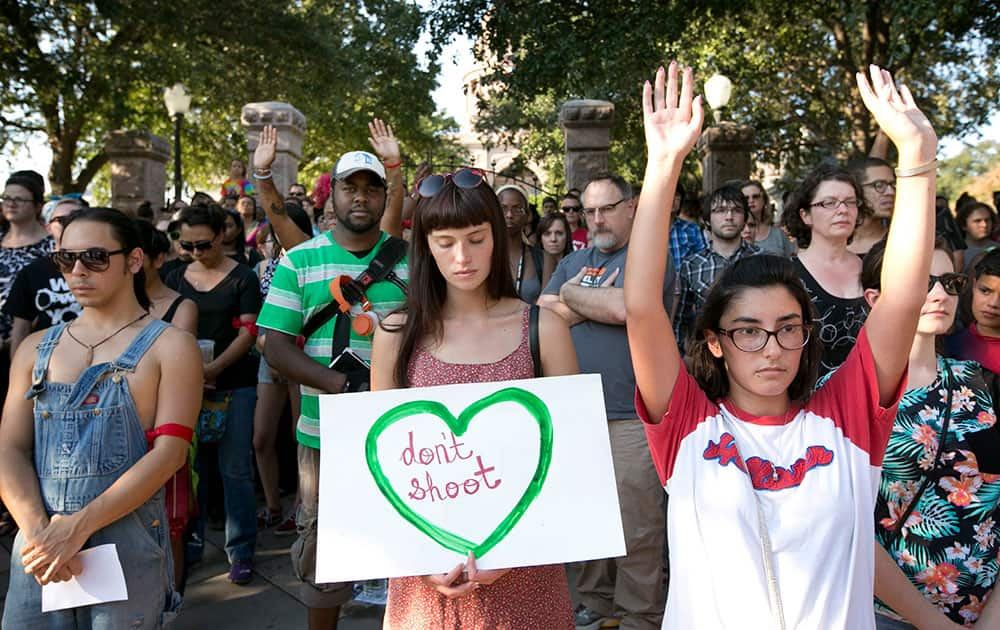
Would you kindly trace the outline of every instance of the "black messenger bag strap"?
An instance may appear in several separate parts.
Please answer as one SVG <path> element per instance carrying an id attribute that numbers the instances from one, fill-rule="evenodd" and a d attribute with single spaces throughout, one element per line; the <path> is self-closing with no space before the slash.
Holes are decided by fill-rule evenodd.
<path id="1" fill-rule="evenodd" d="M 349 284 L 341 288 L 346 300 L 352 305 L 360 301 L 364 296 L 364 291 L 376 283 L 389 277 L 393 269 L 406 254 L 408 244 L 404 240 L 390 236 L 385 240 L 377 253 L 366 269 Z M 341 312 L 340 304 L 334 300 L 310 318 L 303 327 L 300 336 L 303 340 L 308 340 L 314 333 L 331 319 Z M 334 344 L 336 349 L 337 334 L 335 330 Z M 347 322 L 347 333 L 349 341 L 349 322 Z M 341 351 L 346 347 L 346 342 Z"/>
<path id="2" fill-rule="evenodd" d="M 534 370 L 534 376 L 537 378 L 543 376 L 540 354 L 539 333 L 539 312 L 540 307 L 537 305 L 531 305 L 529 312 L 529 344 Z"/>

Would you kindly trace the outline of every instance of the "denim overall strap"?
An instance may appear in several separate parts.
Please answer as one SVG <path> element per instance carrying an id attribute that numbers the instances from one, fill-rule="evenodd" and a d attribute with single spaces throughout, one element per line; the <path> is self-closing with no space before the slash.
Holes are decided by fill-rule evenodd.
<path id="1" fill-rule="evenodd" d="M 163 331 L 170 327 L 169 324 L 154 318 L 135 338 L 121 355 L 111 362 L 106 362 L 93 365 L 87 368 L 78 378 L 66 403 L 66 408 L 75 408 L 80 406 L 95 386 L 107 372 L 134 372 L 136 366 L 144 354 L 152 345 Z M 120 378 L 116 374 L 115 379 Z"/>
<path id="2" fill-rule="evenodd" d="M 25 394 L 25 399 L 33 399 L 45 390 L 46 375 L 51 356 L 67 324 L 64 323 L 48 328 L 37 348 L 37 354 L 32 373 L 32 384 L 30 388 Z"/>

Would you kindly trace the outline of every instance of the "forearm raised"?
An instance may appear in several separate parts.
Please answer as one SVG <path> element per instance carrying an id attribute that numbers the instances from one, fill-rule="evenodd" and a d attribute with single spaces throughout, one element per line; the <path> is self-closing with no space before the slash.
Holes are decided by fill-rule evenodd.
<path id="1" fill-rule="evenodd" d="M 271 177 L 263 179 L 255 179 L 261 203 L 265 211 L 266 216 L 274 232 L 282 246 L 288 250 L 309 239 L 312 235 L 302 232 L 287 214 L 284 207 L 284 202 Z"/>
<path id="2" fill-rule="evenodd" d="M 401 165 L 398 164 L 392 168 L 387 168 L 388 197 L 384 214 L 380 224 L 380 229 L 388 234 L 400 238 L 402 237 L 402 216 L 403 200 L 405 193 L 403 186 Z"/>

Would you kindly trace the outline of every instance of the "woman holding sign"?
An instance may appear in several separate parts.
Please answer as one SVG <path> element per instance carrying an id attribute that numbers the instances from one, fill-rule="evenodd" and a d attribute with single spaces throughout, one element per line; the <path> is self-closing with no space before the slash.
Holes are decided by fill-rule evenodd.
<path id="1" fill-rule="evenodd" d="M 791 263 L 765 254 L 734 262 L 713 286 L 696 323 L 690 375 L 681 360 L 657 287 L 662 285 L 672 200 L 683 161 L 701 134 L 701 97 L 694 99 L 691 69 L 685 69 L 680 86 L 675 62 L 644 85 L 643 102 L 648 161 L 633 231 L 625 282 L 627 324 L 637 382 L 637 406 L 644 421 L 653 459 L 669 497 L 668 526 L 672 573 L 686 578 L 671 583 L 663 624 L 671 628 L 874 628 L 873 596 L 874 512 L 880 467 L 899 398 L 905 388 L 907 358 L 925 297 L 933 248 L 936 134 L 906 88 L 896 89 L 888 72 L 872 66 L 870 82 L 860 73 L 856 80 L 866 107 L 899 149 L 895 217 L 888 236 L 880 295 L 848 358 L 821 388 L 813 392 L 820 349 L 808 296 Z M 853 186 L 828 181 L 817 188 L 807 214 L 843 212 L 854 199 Z"/>
<path id="2" fill-rule="evenodd" d="M 540 366 L 534 365 L 529 339 L 529 306 L 517 297 L 509 264 L 506 227 L 497 198 L 476 169 L 463 169 L 453 174 L 431 175 L 417 186 L 421 199 L 414 214 L 407 305 L 401 312 L 390 316 L 376 332 L 372 360 L 373 390 L 532 378 L 536 373 L 553 376 L 577 374 L 576 356 L 566 323 L 558 315 L 542 308 L 539 315 Z M 508 628 L 554 630 L 574 628 L 567 583 L 562 565 L 484 571 L 478 569 L 473 554 L 446 574 L 390 579 L 384 627 L 388 629 L 417 628 Z"/>

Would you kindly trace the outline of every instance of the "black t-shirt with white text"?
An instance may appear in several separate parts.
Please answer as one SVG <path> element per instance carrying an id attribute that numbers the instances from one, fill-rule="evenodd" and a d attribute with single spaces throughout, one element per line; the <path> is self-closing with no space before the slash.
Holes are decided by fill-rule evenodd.
<path id="1" fill-rule="evenodd" d="M 75 319 L 83 311 L 72 295 L 64 278 L 49 257 L 43 256 L 31 262 L 17 273 L 3 308 L 5 314 L 32 322 L 32 331 L 40 330 Z"/>

